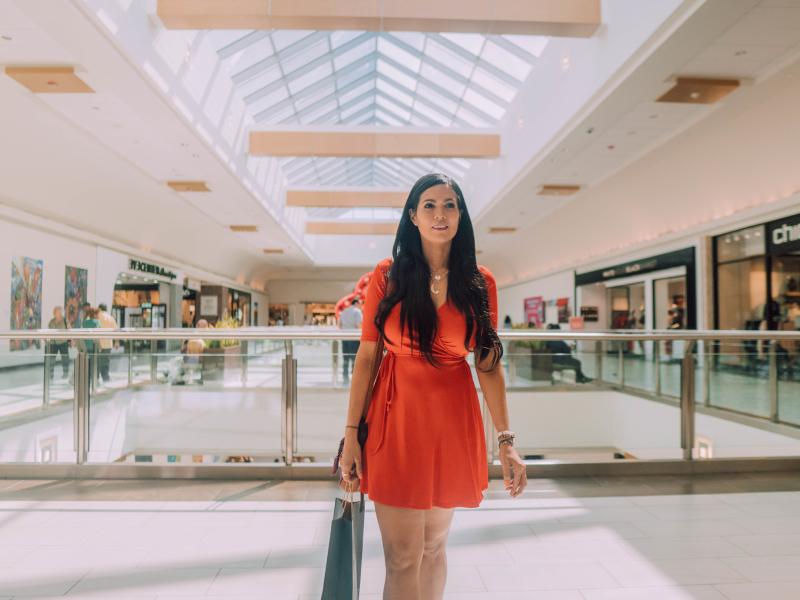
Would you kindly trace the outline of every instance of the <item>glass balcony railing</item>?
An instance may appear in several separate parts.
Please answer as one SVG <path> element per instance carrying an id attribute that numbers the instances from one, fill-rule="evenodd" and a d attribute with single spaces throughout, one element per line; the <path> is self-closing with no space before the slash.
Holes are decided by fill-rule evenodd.
<path id="1" fill-rule="evenodd" d="M 0 464 L 223 466 L 244 463 L 265 466 L 328 468 L 341 436 L 349 398 L 350 357 L 343 355 L 343 340 L 357 340 L 360 332 L 310 328 L 252 328 L 232 330 L 94 330 L 2 332 L 0 340 L 33 340 L 21 351 L 0 350 Z M 669 460 L 800 455 L 800 332 L 631 332 L 500 331 L 508 402 L 519 450 L 528 460 L 573 463 L 656 459 Z M 497 457 L 492 426 L 484 403 L 483 410 L 490 461 Z"/>

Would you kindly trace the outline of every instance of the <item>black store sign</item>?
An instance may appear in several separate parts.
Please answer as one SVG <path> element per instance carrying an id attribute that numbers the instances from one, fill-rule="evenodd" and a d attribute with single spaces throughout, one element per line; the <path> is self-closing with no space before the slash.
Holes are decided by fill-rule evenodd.
<path id="1" fill-rule="evenodd" d="M 800 215 L 783 218 L 766 224 L 767 246 L 767 250 L 768 254 L 777 255 L 800 251 Z"/>

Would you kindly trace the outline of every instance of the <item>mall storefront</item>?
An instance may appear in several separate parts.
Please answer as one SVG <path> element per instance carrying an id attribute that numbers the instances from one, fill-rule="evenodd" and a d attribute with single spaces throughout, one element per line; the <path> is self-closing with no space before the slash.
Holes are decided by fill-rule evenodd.
<path id="1" fill-rule="evenodd" d="M 582 327 L 587 330 L 629 329 L 640 330 L 695 329 L 697 325 L 695 247 L 683 249 L 574 275 L 577 315 L 582 318 Z M 650 354 L 651 350 L 646 344 L 626 343 L 623 349 L 627 354 Z M 667 345 L 667 357 L 680 358 L 680 348 Z"/>
<path id="2" fill-rule="evenodd" d="M 725 233 L 714 238 L 713 245 L 714 275 L 714 328 L 719 329 L 762 330 L 800 330 L 800 214 L 788 217 Z M 723 349 L 721 361 L 753 372 L 763 368 L 767 361 L 768 345 L 752 342 L 739 347 L 728 347 Z M 797 343 L 776 343 L 776 350 L 780 356 L 779 367 L 783 374 L 800 373 L 799 347 Z"/>

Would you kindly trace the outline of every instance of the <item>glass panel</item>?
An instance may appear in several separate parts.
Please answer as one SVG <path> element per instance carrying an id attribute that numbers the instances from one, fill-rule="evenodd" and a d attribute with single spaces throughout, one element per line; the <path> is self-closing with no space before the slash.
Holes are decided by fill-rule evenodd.
<path id="1" fill-rule="evenodd" d="M 518 57 L 502 48 L 490 40 L 487 40 L 480 58 L 485 60 L 495 67 L 502 70 L 521 82 L 526 79 L 531 70 L 531 65 Z"/>
<path id="2" fill-rule="evenodd" d="M 381 37 L 378 41 L 377 46 L 378 51 L 404 66 L 411 71 L 418 72 L 421 65 L 421 59 L 417 56 L 411 54 L 397 45 L 391 42 L 389 38 L 385 37 Z"/>
<path id="3" fill-rule="evenodd" d="M 457 45 L 475 55 L 479 55 L 483 47 L 486 37 L 480 34 L 458 33 L 441 33 L 441 37 Z"/>
<path id="4" fill-rule="evenodd" d="M 473 90 L 470 87 L 465 93 L 463 100 L 474 107 L 498 120 L 502 117 L 506 110 Z"/>
<path id="5" fill-rule="evenodd" d="M 538 58 L 541 55 L 549 41 L 549 38 L 541 36 L 513 35 L 503 35 L 502 37 L 506 40 L 518 46 L 533 56 Z"/>
<path id="6" fill-rule="evenodd" d="M 750 340 L 739 342 L 728 342 L 724 345 L 731 350 L 739 346 L 738 351 L 711 355 L 709 363 L 709 404 L 714 407 L 730 409 L 749 414 L 764 417 L 770 417 L 769 364 L 769 348 L 767 343 Z"/>
<path id="7" fill-rule="evenodd" d="M 88 461 L 94 463 L 183 463 L 272 462 L 282 458 L 281 433 L 281 361 L 284 345 L 271 342 L 221 342 L 213 341 L 199 352 L 187 344 L 181 350 L 167 350 L 165 344 L 155 353 L 133 354 L 133 364 L 143 365 L 143 372 L 127 386 L 126 362 L 111 355 L 111 385 L 102 380 L 103 360 L 101 356 L 90 357 L 90 371 L 95 373 L 95 384 L 90 396 L 90 425 Z"/>
<path id="8" fill-rule="evenodd" d="M 466 86 L 442 71 L 428 63 L 424 63 L 421 69 L 421 76 L 427 79 L 427 83 L 435 83 L 439 88 L 444 90 L 457 97 L 461 97 L 464 93 Z"/>
<path id="9" fill-rule="evenodd" d="M 763 225 L 749 228 L 726 234 L 716 238 L 716 244 L 717 258 L 718 262 L 726 262 L 765 254 L 765 229 Z"/>
<path id="10" fill-rule="evenodd" d="M 340 54 L 335 55 L 333 59 L 334 65 L 337 70 L 341 69 L 363 57 L 375 51 L 376 43 L 374 39 L 370 39 Z"/>
<path id="11" fill-rule="evenodd" d="M 314 31 L 292 30 L 274 30 L 271 34 L 271 38 L 275 48 L 279 52 L 292 44 L 310 36 L 314 34 Z"/>
<path id="12" fill-rule="evenodd" d="M 23 340 L 23 347 L 15 350 L 4 350 L 0 355 L 0 364 L 4 367 L 0 374 L 0 463 L 75 463 L 73 406 L 74 388 L 72 380 L 73 363 L 67 346 L 63 343 L 53 344 L 46 347 L 39 341 L 32 341 L 30 346 Z"/>
<path id="13" fill-rule="evenodd" d="M 416 79 L 400 71 L 383 60 L 379 58 L 377 62 L 377 69 L 378 73 L 385 76 L 411 90 L 415 89 L 417 83 Z"/>
<path id="14" fill-rule="evenodd" d="M 719 329 L 758 330 L 767 328 L 766 317 L 766 273 L 764 258 L 753 258 L 724 264 L 717 266 L 718 306 Z M 759 348 L 750 344 L 744 345 L 737 343 L 722 343 L 717 350 L 719 357 L 717 361 L 735 369 L 751 370 L 754 364 L 754 357 Z"/>
<path id="15" fill-rule="evenodd" d="M 477 66 L 472 77 L 472 84 L 487 90 L 509 103 L 512 101 L 516 94 L 516 90 L 512 87 L 502 82 L 487 71 Z"/>
<path id="16" fill-rule="evenodd" d="M 460 55 L 453 52 L 433 39 L 428 38 L 425 48 L 425 54 L 444 66 L 467 78 L 471 75 L 477 58 L 472 61 L 467 61 Z"/>

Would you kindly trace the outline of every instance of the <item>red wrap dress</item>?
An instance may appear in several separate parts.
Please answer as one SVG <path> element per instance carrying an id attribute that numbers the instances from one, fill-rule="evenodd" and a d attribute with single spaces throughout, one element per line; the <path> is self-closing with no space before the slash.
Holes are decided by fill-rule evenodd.
<path id="1" fill-rule="evenodd" d="M 387 352 L 380 366 L 367 415 L 368 438 L 363 450 L 363 478 L 360 488 L 375 502 L 400 507 L 422 509 L 478 506 L 488 485 L 487 458 L 483 424 L 478 396 L 466 358 L 469 353 L 465 347 L 466 319 L 449 300 L 437 310 L 438 324 L 432 350 L 440 365 L 435 367 L 417 353 L 412 354 L 407 336 L 400 337 L 400 304 L 394 307 L 385 324 Z M 376 266 L 369 284 L 363 311 L 362 341 L 378 341 L 379 333 L 374 323 L 378 305 L 386 290 L 386 275 L 392 259 L 385 259 Z M 492 326 L 497 328 L 497 296 L 495 280 L 489 270 L 481 266 L 480 270 L 487 284 Z"/>

